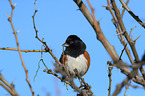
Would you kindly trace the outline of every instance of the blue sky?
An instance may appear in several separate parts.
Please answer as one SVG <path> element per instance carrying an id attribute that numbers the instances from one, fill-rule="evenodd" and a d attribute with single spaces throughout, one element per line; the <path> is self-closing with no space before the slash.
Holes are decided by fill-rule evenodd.
<path id="1" fill-rule="evenodd" d="M 108 96 L 109 78 L 108 80 L 107 62 L 112 60 L 103 46 L 96 38 L 96 34 L 88 22 L 82 14 L 78 9 L 77 5 L 71 0 L 38 0 L 36 7 L 39 11 L 37 13 L 35 17 L 36 26 L 38 30 L 38 36 L 46 41 L 48 46 L 50 47 L 57 58 L 59 59 L 62 52 L 62 46 L 61 46 L 69 35 L 74 34 L 78 35 L 87 45 L 87 51 L 89 52 L 91 59 L 91 64 L 89 69 L 87 73 L 83 76 L 86 82 L 92 86 L 92 90 L 94 93 L 94 95 L 103 96 Z M 33 89 L 36 95 L 45 96 L 49 94 L 52 96 L 57 96 L 56 91 L 59 89 L 61 96 L 75 96 L 76 94 L 69 86 L 67 91 L 65 84 L 60 81 L 53 76 L 45 73 L 42 71 L 46 68 L 41 63 L 40 69 L 34 82 L 33 79 L 38 67 L 38 63 L 41 58 L 41 53 L 26 53 L 22 52 L 23 59 L 27 69 L 28 69 L 29 78 Z M 34 0 L 21 1 L 17 0 L 12 0 L 13 4 L 16 3 L 16 6 L 14 10 L 13 21 L 14 26 L 16 31 L 21 30 L 17 35 L 20 46 L 21 49 L 30 50 L 41 50 L 42 43 L 39 42 L 35 37 L 35 32 L 33 28 L 32 16 L 35 10 L 34 5 Z M 18 52 L 12 51 L 8 51 L 0 50 L 0 68 L 1 72 L 8 82 L 14 82 L 16 90 L 20 96 L 32 96 L 27 83 L 24 70 L 22 66 Z M 110 12 L 105 9 L 102 5 L 107 5 L 107 0 L 90 0 L 92 4 L 95 9 L 96 18 L 97 20 L 101 19 L 100 24 L 101 28 L 104 33 L 106 37 L 115 48 L 115 49 L 119 55 L 123 48 L 123 47 L 115 34 L 116 34 L 116 30 L 111 20 L 112 18 Z M 0 40 L 0 47 L 4 47 L 17 48 L 14 35 L 6 14 L 10 15 L 11 11 L 10 3 L 6 0 L 1 0 L 0 7 L 0 27 L 1 31 Z M 128 32 L 135 26 L 137 26 L 133 31 L 133 39 L 135 39 L 140 35 L 142 36 L 137 40 L 136 45 L 137 51 L 140 58 L 141 58 L 145 50 L 145 45 L 141 42 L 144 42 L 145 38 L 145 32 L 143 28 L 126 12 L 125 13 L 123 19 L 126 28 Z M 139 1 L 135 0 L 129 2 L 129 8 L 145 23 L 145 16 L 144 12 L 145 6 L 144 7 L 145 1 L 141 0 Z M 117 84 L 124 80 L 126 76 L 120 73 L 120 69 L 114 68 L 112 72 L 112 89 L 111 93 L 113 93 Z M 141 95 L 139 96 L 144 96 L 145 92 L 141 85 L 141 88 L 135 89 L 130 89 L 127 91 L 127 95 L 136 96 Z M 54 69 L 53 65 L 54 61 L 52 57 L 47 53 L 43 53 L 43 59 L 48 68 Z M 9 93 L 0 86 L 0 96 L 5 96 Z M 130 63 L 128 57 L 124 53 L 122 57 L 124 62 Z M 123 96 L 125 91 L 125 87 L 121 92 L 118 96 Z M 122 5 L 116 1 L 119 7 Z M 88 6 L 86 0 L 83 2 Z M 129 50 L 131 48 L 128 46 Z M 132 83 L 134 85 L 138 84 Z"/>

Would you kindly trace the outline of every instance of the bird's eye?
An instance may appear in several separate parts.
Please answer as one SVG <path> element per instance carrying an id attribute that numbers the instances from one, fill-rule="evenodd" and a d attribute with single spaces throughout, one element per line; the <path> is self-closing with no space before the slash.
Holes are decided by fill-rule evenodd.
<path id="1" fill-rule="evenodd" d="M 70 41 L 70 44 L 73 44 L 73 41 Z"/>

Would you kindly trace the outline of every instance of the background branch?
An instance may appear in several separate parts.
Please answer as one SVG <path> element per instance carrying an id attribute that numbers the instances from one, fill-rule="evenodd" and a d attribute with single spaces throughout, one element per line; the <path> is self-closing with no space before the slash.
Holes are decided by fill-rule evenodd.
<path id="1" fill-rule="evenodd" d="M 121 69 L 121 72 L 127 75 L 127 76 L 133 73 L 128 69 L 128 68 L 124 66 L 124 64 L 126 65 L 121 59 L 119 62 L 119 57 L 116 52 L 115 49 L 114 49 L 106 38 L 101 30 L 101 29 L 95 18 L 94 11 L 94 10 L 91 5 L 91 3 L 87 0 L 92 12 L 93 16 L 92 16 L 87 8 L 84 3 L 80 0 L 74 0 L 74 1 L 78 6 L 80 10 L 92 26 L 95 31 L 97 35 L 97 39 L 102 43 L 109 54 L 111 58 L 112 58 L 117 68 Z M 115 0 L 111 0 L 111 3 L 115 13 L 115 15 L 110 11 L 114 17 L 115 19 L 116 17 L 116 22 L 118 22 L 118 26 L 120 26 L 120 32 L 122 32 L 124 33 L 119 35 L 124 35 L 127 41 L 130 45 L 135 58 L 135 61 L 139 61 L 139 57 L 136 50 L 134 41 L 129 37 L 126 30 L 121 17 L 120 18 L 120 13 L 116 5 Z M 145 85 L 144 81 L 141 81 L 140 83 L 140 79 L 144 79 L 142 77 L 138 76 L 140 78 L 134 78 L 132 77 L 135 82 L 139 84 L 143 84 L 141 85 L 145 86 L 144 83 Z M 127 51 L 129 57 L 132 64 L 134 64 L 130 54 L 129 50 L 126 49 L 125 43 L 123 43 L 124 47 Z M 142 73 L 142 75 L 144 71 L 142 67 L 140 69 Z M 112 8 L 109 6 L 107 6 L 107 8 Z M 122 39 L 122 36 L 121 37 Z"/>
<path id="2" fill-rule="evenodd" d="M 13 96 L 19 96 L 17 92 L 15 91 L 14 86 L 13 84 L 8 83 L 8 81 L 3 77 L 1 73 L 0 74 L 0 85 L 5 89 Z"/>
<path id="3" fill-rule="evenodd" d="M 106 7 L 107 11 L 108 9 L 111 14 L 113 18 L 112 20 L 115 27 L 116 27 L 116 31 L 119 39 L 123 45 L 124 47 L 126 43 L 125 44 L 125 40 L 123 36 L 124 32 L 123 33 L 119 24 L 118 20 L 112 10 L 112 7 L 110 6 L 111 4 L 110 5 L 110 0 L 107 0 L 108 6 L 103 6 Z M 133 63 L 134 62 L 131 56 L 130 51 L 126 46 L 125 49 L 125 50 L 131 63 Z M 116 25 L 117 23 L 117 27 Z"/>
<path id="4" fill-rule="evenodd" d="M 108 63 L 108 69 L 109 73 L 108 71 L 109 83 L 109 88 L 108 89 L 109 93 L 108 91 L 108 96 L 111 96 L 111 87 L 112 77 L 111 79 L 112 72 L 111 72 L 113 68 L 113 66 L 111 67 Z M 109 62 L 110 61 L 106 62 L 109 63 Z"/>
<path id="5" fill-rule="evenodd" d="M 22 50 L 20 49 L 21 52 L 46 52 L 46 50 Z M 16 51 L 20 51 L 18 49 L 10 48 L 0 48 L 0 50 L 7 50 Z"/>
<path id="6" fill-rule="evenodd" d="M 144 28 L 145 28 L 145 23 L 142 22 L 139 18 L 139 17 L 134 14 L 127 6 L 127 4 L 125 4 L 123 0 L 119 0 L 122 4 L 122 5 L 128 12 L 140 25 Z"/>
<path id="7" fill-rule="evenodd" d="M 124 13 L 125 11 L 125 7 L 122 12 L 121 17 L 123 18 Z M 129 1 L 130 0 L 126 0 L 128 1 L 124 4 L 128 5 Z"/>
<path id="8" fill-rule="evenodd" d="M 121 84 L 117 84 L 116 89 L 113 94 L 112 96 L 116 96 L 120 93 L 122 88 L 127 84 L 128 84 L 128 80 L 129 81 L 127 77 L 126 79 L 121 82 Z"/>
<path id="9" fill-rule="evenodd" d="M 129 37 L 124 25 L 121 17 L 120 18 L 120 13 L 116 5 L 115 0 L 111 0 L 111 3 L 114 10 L 115 14 L 117 18 L 122 31 L 125 32 L 124 35 L 130 46 L 132 50 L 133 54 L 135 58 L 135 61 L 138 61 L 136 62 L 140 61 L 137 51 L 135 46 L 135 42 L 131 39 L 129 38 L 131 37 Z M 145 76 L 143 67 L 141 67 L 140 70 L 145 80 Z M 139 75 L 139 74 L 138 73 L 138 75 Z"/>
<path id="10" fill-rule="evenodd" d="M 17 46 L 19 53 L 22 64 L 23 67 L 25 71 L 26 76 L 26 80 L 28 84 L 33 96 L 35 96 L 34 92 L 30 83 L 28 75 L 28 70 L 27 70 L 23 60 L 22 56 L 19 45 L 17 35 L 17 33 L 14 28 L 12 21 L 13 12 L 16 4 L 14 5 L 13 5 L 11 0 L 9 0 L 12 10 L 11 13 L 11 17 L 8 16 L 8 20 L 10 23 L 15 36 Z"/>
<path id="11" fill-rule="evenodd" d="M 116 52 L 114 48 L 109 42 L 106 38 L 101 30 L 99 25 L 95 19 L 93 18 L 96 18 L 92 16 L 88 9 L 85 5 L 81 0 L 74 0 L 74 1 L 78 6 L 80 10 L 89 22 L 95 31 L 97 35 L 97 39 L 101 42 L 109 54 L 111 58 L 112 58 L 114 62 L 117 62 L 119 59 L 119 57 Z M 95 22 L 96 25 L 94 25 Z"/>
<path id="12" fill-rule="evenodd" d="M 96 32 L 97 34 L 97 38 L 98 36 L 99 41 L 101 41 L 101 43 L 102 43 L 109 54 L 110 56 L 113 60 L 117 68 L 119 68 L 123 74 L 124 73 L 126 75 L 130 74 L 131 71 L 126 67 L 123 65 L 127 65 L 121 60 L 119 60 L 119 57 L 114 48 L 108 41 L 101 30 L 99 26 L 97 26 L 96 30 L 94 27 L 94 21 L 91 20 L 94 20 L 87 8 L 81 0 L 81 2 L 78 0 L 79 1 L 75 0 L 74 0 L 76 4 L 77 4 L 80 9 L 80 10 L 85 16 L 92 26 Z M 139 83 L 143 85 L 144 87 L 144 81 L 139 81 L 143 78 L 141 77 L 137 77 L 139 78 L 135 78 L 134 81 L 137 83 Z"/>

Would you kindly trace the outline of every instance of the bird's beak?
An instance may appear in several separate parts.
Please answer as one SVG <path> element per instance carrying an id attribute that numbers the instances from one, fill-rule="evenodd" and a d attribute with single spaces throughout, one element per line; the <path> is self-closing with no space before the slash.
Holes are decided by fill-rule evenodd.
<path id="1" fill-rule="evenodd" d="M 70 44 L 65 43 L 61 46 L 66 47 L 70 46 L 68 45 Z"/>

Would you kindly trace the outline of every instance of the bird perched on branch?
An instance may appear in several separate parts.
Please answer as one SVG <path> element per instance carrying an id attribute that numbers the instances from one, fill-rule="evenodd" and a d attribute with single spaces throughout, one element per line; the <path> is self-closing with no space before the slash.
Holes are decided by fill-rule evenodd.
<path id="1" fill-rule="evenodd" d="M 85 44 L 78 36 L 74 35 L 70 35 L 67 39 L 65 43 L 61 46 L 67 47 L 66 48 L 62 54 L 60 60 L 61 63 L 64 64 L 65 67 L 68 72 L 69 72 L 70 76 L 75 76 L 75 74 L 74 70 L 77 69 L 78 74 L 81 76 L 82 76 L 88 71 L 90 64 L 90 57 L 87 51 L 86 50 L 86 46 Z"/>

